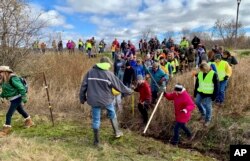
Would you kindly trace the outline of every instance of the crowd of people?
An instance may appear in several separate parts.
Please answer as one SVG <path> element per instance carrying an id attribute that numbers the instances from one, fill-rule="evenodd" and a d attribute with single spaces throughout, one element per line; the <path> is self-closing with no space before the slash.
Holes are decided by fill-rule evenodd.
<path id="1" fill-rule="evenodd" d="M 92 112 L 101 107 L 105 107 L 109 112 L 111 111 L 115 113 L 109 116 L 111 120 L 116 118 L 115 109 L 115 103 L 118 111 L 122 112 L 122 99 L 134 91 L 139 93 L 138 110 L 141 113 L 143 125 L 148 122 L 148 109 L 154 106 L 159 98 L 160 94 L 164 92 L 166 99 L 174 101 L 175 113 L 176 121 L 174 129 L 174 135 L 171 142 L 175 146 L 179 141 L 179 128 L 183 129 L 189 139 L 194 137 L 191 132 L 186 126 L 191 117 L 191 113 L 197 105 L 200 113 L 200 120 L 206 128 L 209 126 L 212 120 L 212 102 L 214 101 L 218 106 L 222 106 L 225 100 L 225 93 L 228 82 L 232 74 L 232 66 L 237 64 L 237 59 L 221 46 L 215 45 L 211 51 L 207 52 L 205 46 L 201 43 L 199 38 L 195 36 L 190 45 L 188 40 L 184 37 L 178 45 L 174 43 L 173 39 L 165 40 L 160 44 L 156 37 L 147 42 L 142 39 L 139 43 L 139 47 L 141 54 L 136 54 L 135 46 L 129 41 L 123 41 L 121 44 L 115 39 L 112 44 L 112 61 L 106 57 L 101 59 L 101 62 L 96 64 L 85 76 L 80 91 L 80 97 L 81 103 L 88 102 L 92 107 Z M 197 72 L 192 74 L 195 78 L 194 97 L 194 101 L 182 84 L 176 84 L 173 92 L 167 92 L 166 87 L 169 81 L 178 74 L 195 68 Z M 93 124 L 95 144 L 99 144 L 99 133 L 100 111 L 97 118 L 93 112 Z M 116 136 L 120 137 L 122 133 L 118 130 L 118 126 L 113 126 Z M 93 99 L 97 97 L 103 98 L 109 102 L 101 102 L 101 100 Z M 109 70 L 113 64 L 113 73 Z M 98 94 L 90 92 L 99 90 Z M 99 85 L 104 87 L 97 88 Z M 98 126 L 94 125 L 97 121 Z"/>
<path id="2" fill-rule="evenodd" d="M 53 51 L 60 54 L 63 53 L 64 49 L 66 49 L 69 54 L 75 53 L 75 49 L 78 48 L 78 51 L 83 52 L 81 53 L 86 52 L 89 57 L 96 57 L 96 54 L 99 53 L 103 53 L 105 49 L 106 45 L 104 39 L 101 40 L 98 45 L 98 50 L 96 46 L 96 41 L 94 37 L 91 38 L 86 40 L 86 42 L 84 42 L 81 38 L 79 39 L 77 44 L 72 40 L 67 40 L 69 41 L 65 44 L 65 48 L 61 39 L 57 44 L 56 40 L 53 40 L 51 45 Z M 32 45 L 33 50 L 37 52 L 41 52 L 41 53 L 45 54 L 45 52 L 48 48 L 47 49 L 47 44 L 44 42 L 40 43 L 39 41 L 35 41 Z"/>
<path id="3" fill-rule="evenodd" d="M 212 104 L 213 100 L 220 107 L 225 101 L 225 94 L 232 72 L 232 66 L 237 64 L 237 59 L 221 46 L 215 45 L 212 50 L 207 52 L 205 46 L 201 43 L 199 38 L 195 36 L 191 43 L 184 37 L 179 44 L 175 44 L 173 38 L 165 39 L 160 43 L 156 36 L 148 41 L 140 40 L 139 47 L 141 54 L 137 54 L 135 45 L 130 41 L 119 43 L 117 39 L 113 41 L 111 46 L 112 58 L 104 57 L 90 69 L 84 77 L 80 90 L 80 101 L 83 105 L 86 101 L 92 108 L 92 125 L 94 136 L 94 144 L 99 146 L 99 136 L 101 108 L 105 106 L 117 139 L 123 135 L 119 127 L 116 112 L 115 105 L 121 113 L 123 109 L 121 101 L 134 91 L 139 93 L 138 106 L 138 110 L 142 117 L 142 123 L 145 125 L 148 121 L 148 109 L 154 106 L 158 100 L 160 95 L 164 93 L 165 98 L 174 102 L 176 122 L 174 129 L 174 135 L 171 142 L 175 146 L 179 141 L 179 128 L 183 129 L 189 139 L 194 137 L 191 132 L 186 126 L 191 117 L 191 113 L 194 109 L 196 104 L 198 108 L 201 116 L 199 120 L 203 123 L 205 127 L 209 126 L 212 120 Z M 12 115 L 16 109 L 26 120 L 26 125 L 29 127 L 33 125 L 29 115 L 23 109 L 23 105 L 26 101 L 26 94 L 19 79 L 17 79 L 10 68 L 6 66 L 0 66 L 1 85 L 2 89 L 1 98 L 8 98 L 11 102 L 10 107 L 6 117 L 6 123 L 3 130 L 0 132 L 0 136 L 4 136 L 8 134 L 11 127 L 10 122 Z M 194 97 L 194 101 L 189 93 L 182 84 L 175 84 L 173 92 L 167 92 L 166 87 L 173 77 L 180 73 L 194 69 L 198 72 L 192 74 L 195 78 Z M 94 37 L 85 43 L 79 38 L 78 47 L 80 51 L 87 50 L 89 58 L 93 56 L 91 51 L 96 42 Z M 73 41 L 69 41 L 66 45 L 70 53 L 74 51 L 75 45 Z M 99 44 L 99 52 L 103 52 L 106 45 L 103 39 Z M 62 42 L 58 42 L 58 49 L 62 46 Z M 114 70 L 110 71 L 112 65 Z M 8 82 L 13 82 L 13 86 Z"/>

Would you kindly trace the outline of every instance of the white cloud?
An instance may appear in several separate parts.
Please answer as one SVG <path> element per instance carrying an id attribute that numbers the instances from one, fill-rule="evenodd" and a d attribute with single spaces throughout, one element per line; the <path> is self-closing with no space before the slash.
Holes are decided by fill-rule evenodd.
<path id="1" fill-rule="evenodd" d="M 30 4 L 30 9 L 27 10 L 32 14 L 29 15 L 33 15 L 35 17 L 40 15 L 39 19 L 47 23 L 48 26 L 53 27 L 60 26 L 66 29 L 72 29 L 75 27 L 71 24 L 66 23 L 66 20 L 64 16 L 59 13 L 59 12 L 55 10 L 51 10 L 45 11 L 43 7 L 39 5 L 35 4 L 31 3 L 33 4 Z"/>
<path id="2" fill-rule="evenodd" d="M 117 14 L 121 14 L 135 10 L 137 10 L 140 5 L 141 5 L 142 1 L 143 0 L 124 0 L 120 1 L 116 0 L 107 0 L 103 1 L 97 0 L 67 0 L 67 4 L 72 8 L 73 8 L 75 12 L 87 13 L 102 14 L 111 14 L 109 13 Z"/>
<path id="3" fill-rule="evenodd" d="M 237 4 L 236 0 L 163 0 L 124 0 L 120 1 L 116 0 L 107 0 L 103 1 L 97 0 L 66 0 L 66 6 L 56 6 L 55 8 L 61 12 L 87 15 L 87 21 L 97 26 L 97 36 L 100 37 L 112 39 L 115 37 L 122 39 L 131 39 L 140 36 L 143 30 L 149 27 L 156 33 L 164 33 L 167 31 L 180 31 L 184 28 L 193 29 L 201 27 L 208 29 L 213 26 L 214 22 L 219 18 L 229 17 L 235 19 L 236 15 L 236 10 Z M 250 0 L 242 0 L 240 7 L 239 21 L 243 23 L 245 27 L 250 27 L 250 21 L 249 17 L 250 13 L 249 7 L 250 5 Z"/>

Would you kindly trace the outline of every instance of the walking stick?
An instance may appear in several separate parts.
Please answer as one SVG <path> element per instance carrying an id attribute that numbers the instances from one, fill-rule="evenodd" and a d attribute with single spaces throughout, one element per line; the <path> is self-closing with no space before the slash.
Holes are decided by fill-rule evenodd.
<path id="1" fill-rule="evenodd" d="M 54 127 L 54 120 L 52 110 L 50 99 L 48 87 L 46 78 L 45 73 L 44 71 L 43 74 L 43 75 L 45 86 L 47 96 L 48 102 L 49 107 L 50 111 L 51 120 Z"/>
<path id="2" fill-rule="evenodd" d="M 135 96 L 133 92 L 132 94 L 132 102 L 131 106 L 132 110 L 132 115 L 134 118 L 134 112 L 135 104 L 134 100 L 135 102 Z"/>
<path id="3" fill-rule="evenodd" d="M 146 126 L 143 132 L 145 134 L 152 119 L 156 111 L 161 100 L 164 93 L 163 91 L 160 96 L 154 109 L 150 117 L 149 121 L 148 121 Z"/>

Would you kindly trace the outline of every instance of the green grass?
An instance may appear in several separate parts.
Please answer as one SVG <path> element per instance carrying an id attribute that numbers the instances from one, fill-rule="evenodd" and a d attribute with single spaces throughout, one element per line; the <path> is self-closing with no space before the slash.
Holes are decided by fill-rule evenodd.
<path id="1" fill-rule="evenodd" d="M 101 133 L 101 137 L 102 149 L 98 149 L 93 146 L 92 131 L 90 124 L 85 122 L 79 123 L 68 121 L 67 120 L 56 123 L 55 127 L 52 127 L 50 122 L 44 120 L 38 117 L 35 117 L 36 126 L 28 129 L 23 129 L 22 118 L 16 114 L 13 119 L 13 131 L 10 137 L 14 137 L 30 140 L 33 142 L 33 146 L 43 147 L 42 151 L 46 149 L 52 150 L 51 155 L 53 155 L 53 148 L 56 153 L 62 153 L 66 156 L 67 160 L 116 160 L 142 160 L 146 161 L 157 160 L 203 160 L 211 160 L 211 158 L 201 155 L 200 153 L 189 150 L 180 149 L 146 137 L 133 133 L 128 130 L 124 130 L 125 136 L 120 139 L 115 139 L 112 132 L 111 125 L 106 121 L 102 124 Z M 9 160 L 19 156 L 12 152 L 8 152 L 4 153 L 0 153 L 0 158 L 5 158 L 5 160 Z M 0 139 L 0 145 L 7 146 L 4 142 Z M 2 114 L 1 120 L 5 119 Z M 15 151 L 19 150 L 17 146 Z M 33 154 L 32 150 L 29 155 Z"/>

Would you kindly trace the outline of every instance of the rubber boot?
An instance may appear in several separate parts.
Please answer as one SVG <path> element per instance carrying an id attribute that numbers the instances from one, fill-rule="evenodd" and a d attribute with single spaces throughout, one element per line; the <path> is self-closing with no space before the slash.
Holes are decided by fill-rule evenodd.
<path id="1" fill-rule="evenodd" d="M 94 135 L 94 146 L 97 146 L 98 148 L 99 144 L 99 129 L 93 129 Z"/>
<path id="2" fill-rule="evenodd" d="M 30 116 L 29 117 L 25 119 L 24 124 L 25 128 L 29 128 L 33 126 L 34 124 L 31 119 Z"/>
<path id="3" fill-rule="evenodd" d="M 111 119 L 110 118 L 111 122 L 115 135 L 116 138 L 121 138 L 119 137 L 123 136 L 122 130 L 121 132 L 119 129 L 119 127 L 117 117 L 113 118 L 115 119 Z"/>
<path id="4" fill-rule="evenodd" d="M 11 130 L 11 125 L 4 125 L 2 130 L 0 132 L 0 138 L 3 137 L 7 136 L 10 132 Z"/>

